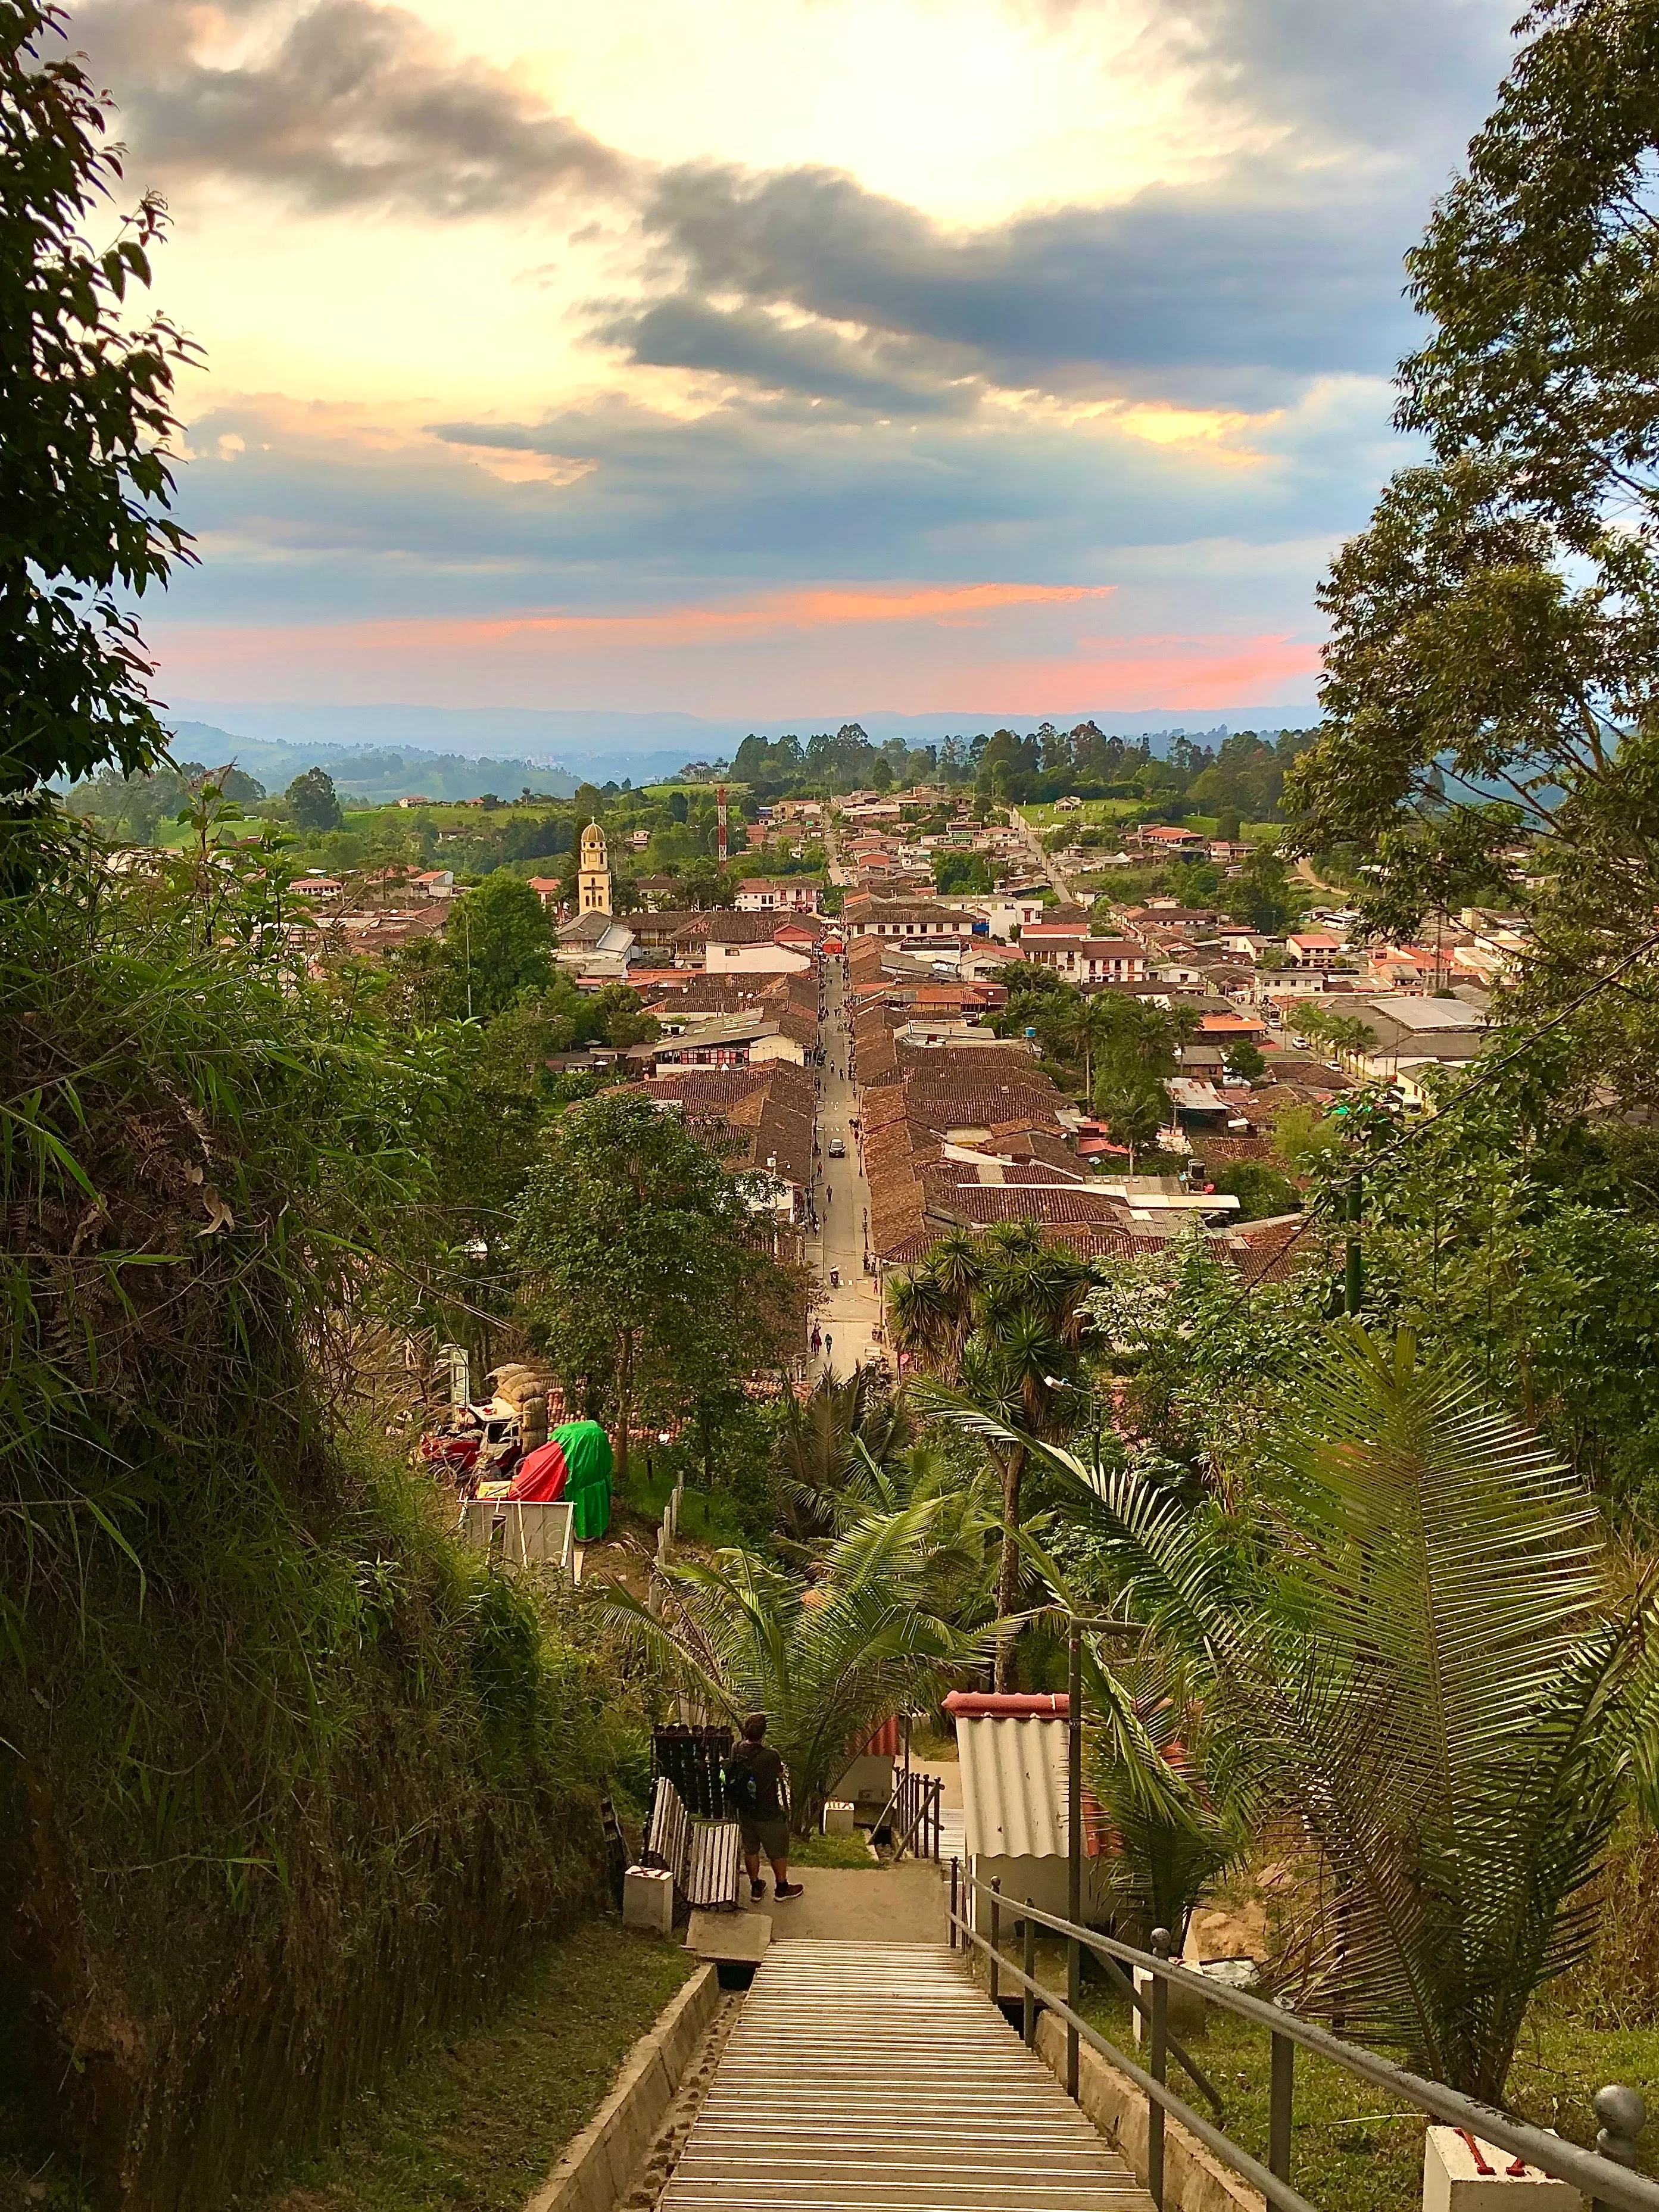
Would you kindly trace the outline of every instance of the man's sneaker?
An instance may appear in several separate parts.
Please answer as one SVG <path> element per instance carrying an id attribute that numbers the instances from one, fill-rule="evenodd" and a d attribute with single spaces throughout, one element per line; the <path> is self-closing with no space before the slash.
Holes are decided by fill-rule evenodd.
<path id="1" fill-rule="evenodd" d="M 804 1891 L 804 1884 L 788 1882 L 777 1884 L 775 1893 L 775 1899 L 780 1901 L 793 1899 L 801 1895 Z"/>
<path id="2" fill-rule="evenodd" d="M 751 1881 L 750 1887 L 751 1900 L 757 1901 L 763 1900 L 766 1895 L 766 1886 L 763 1881 Z"/>

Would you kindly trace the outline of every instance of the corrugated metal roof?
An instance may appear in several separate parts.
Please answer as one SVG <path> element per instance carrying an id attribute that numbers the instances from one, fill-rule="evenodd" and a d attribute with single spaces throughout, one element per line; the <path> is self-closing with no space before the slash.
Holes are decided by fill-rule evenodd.
<path id="1" fill-rule="evenodd" d="M 981 1853 L 994 1856 L 1065 1856 L 1068 1848 L 1066 1808 L 1066 1729 L 1049 1718 L 1030 1717 L 975 1717 L 957 1713 L 957 1738 L 961 1764 L 966 1850 L 970 1856 Z"/>

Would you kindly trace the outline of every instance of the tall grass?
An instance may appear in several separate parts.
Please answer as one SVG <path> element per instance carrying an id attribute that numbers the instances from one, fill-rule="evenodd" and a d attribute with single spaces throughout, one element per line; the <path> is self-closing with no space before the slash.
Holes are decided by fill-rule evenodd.
<path id="1" fill-rule="evenodd" d="M 594 1896 L 598 1850 L 595 1786 L 607 1754 L 605 1686 L 535 1592 L 465 1557 L 356 1417 L 354 1346 L 403 1322 L 429 1258 L 425 1131 L 441 1090 L 439 1046 L 380 1027 L 362 1005 L 296 969 L 259 913 L 260 889 L 217 905 L 210 942 L 194 890 L 113 884 L 91 851 L 66 843 L 34 886 L 0 908 L 0 1966 L 20 1997 L 14 2049 L 44 2137 L 73 2154 L 107 2202 L 137 2208 L 212 2205 L 325 2131 L 350 2096 L 434 2025 L 474 2010 L 528 1943 Z"/>

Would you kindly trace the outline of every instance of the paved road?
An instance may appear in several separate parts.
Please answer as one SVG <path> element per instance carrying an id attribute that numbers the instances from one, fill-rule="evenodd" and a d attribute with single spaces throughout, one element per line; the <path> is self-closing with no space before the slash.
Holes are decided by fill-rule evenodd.
<path id="1" fill-rule="evenodd" d="M 1076 903 L 1070 884 L 1054 857 L 1045 854 L 1042 845 L 1042 835 L 1017 808 L 1009 807 L 1010 822 L 1023 832 L 1028 842 L 1030 860 L 1035 867 L 1044 874 L 1064 903 Z M 1087 905 L 1092 894 L 1081 896 L 1081 903 Z"/>
<path id="2" fill-rule="evenodd" d="M 821 1225 L 818 1237 L 809 1241 L 808 1255 L 825 1290 L 815 1322 L 830 1340 L 830 1358 L 817 1362 L 814 1371 L 848 1375 L 855 1363 L 868 1361 L 873 1348 L 871 1330 L 879 1317 L 874 1281 L 863 1273 L 869 1193 L 851 1122 L 859 1111 L 857 1089 L 847 1074 L 849 1039 L 843 963 L 838 959 L 827 963 L 827 1011 L 821 1032 L 826 1057 L 817 1121 L 820 1151 L 814 1197 Z M 831 1138 L 839 1138 L 846 1146 L 846 1158 L 834 1160 L 828 1155 Z M 830 1271 L 839 1271 L 840 1287 L 830 1287 Z"/>

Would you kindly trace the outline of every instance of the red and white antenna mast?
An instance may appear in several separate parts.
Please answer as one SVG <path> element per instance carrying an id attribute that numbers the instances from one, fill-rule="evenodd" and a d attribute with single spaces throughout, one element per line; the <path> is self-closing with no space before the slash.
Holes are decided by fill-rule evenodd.
<path id="1" fill-rule="evenodd" d="M 717 863 L 719 870 L 723 873 L 726 866 L 728 842 L 727 832 L 727 800 L 726 786 L 722 784 L 717 787 Z"/>

